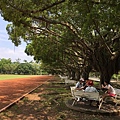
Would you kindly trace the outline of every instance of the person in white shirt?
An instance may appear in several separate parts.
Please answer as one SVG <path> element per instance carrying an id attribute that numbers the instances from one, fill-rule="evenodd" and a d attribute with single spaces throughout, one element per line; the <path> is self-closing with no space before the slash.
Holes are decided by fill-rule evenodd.
<path id="1" fill-rule="evenodd" d="M 75 90 L 80 90 L 84 89 L 85 83 L 84 79 L 82 78 L 76 83 Z"/>
<path id="2" fill-rule="evenodd" d="M 85 92 L 98 92 L 96 88 L 94 87 L 93 86 L 93 81 L 91 80 L 89 81 L 88 82 L 88 87 L 86 87 Z"/>
<path id="3" fill-rule="evenodd" d="M 106 89 L 105 95 L 104 93 L 102 96 L 103 101 L 105 97 L 110 97 L 108 96 L 113 97 L 117 96 L 116 95 L 116 92 L 114 88 L 109 84 L 105 81 L 103 86 L 103 84 L 102 83 L 102 88 L 105 89 Z"/>
<path id="4" fill-rule="evenodd" d="M 84 91 L 87 92 L 98 92 L 96 88 L 94 87 L 93 86 L 93 81 L 92 80 L 88 80 L 87 85 L 88 85 L 85 89 Z M 89 105 L 92 105 L 93 100 L 88 101 L 90 102 Z M 99 104 L 97 101 L 97 106 Z"/>

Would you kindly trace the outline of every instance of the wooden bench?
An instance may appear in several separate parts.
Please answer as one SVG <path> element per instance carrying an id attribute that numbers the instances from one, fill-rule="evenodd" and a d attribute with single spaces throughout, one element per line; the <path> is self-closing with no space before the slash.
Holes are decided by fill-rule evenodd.
<path id="1" fill-rule="evenodd" d="M 68 78 L 68 76 L 63 76 L 59 75 L 59 77 L 63 80 L 69 79 Z"/>
<path id="2" fill-rule="evenodd" d="M 120 104 L 120 89 L 115 88 L 116 94 L 116 99 L 115 97 L 116 101 L 114 102 L 116 102 L 115 106 L 118 106 L 116 105 Z"/>
<path id="3" fill-rule="evenodd" d="M 85 100 L 86 102 L 86 100 L 90 102 L 91 104 L 92 101 L 96 101 L 97 102 L 97 106 L 98 104 L 99 106 L 100 98 L 99 92 L 86 92 L 82 90 L 75 90 L 75 87 L 70 87 L 71 89 L 71 93 L 74 99 L 73 104 L 72 102 L 72 106 L 76 103 L 82 100 Z M 100 108 L 99 107 L 99 109 L 100 109 Z"/>
<path id="4" fill-rule="evenodd" d="M 114 103 L 115 103 L 115 106 L 116 108 L 119 103 L 120 105 L 120 89 L 114 88 L 116 92 L 116 96 L 109 96 L 105 97 L 105 100 L 101 99 L 99 107 L 100 109 L 101 107 L 104 102 L 107 103 L 109 100 L 106 99 L 111 98 Z"/>
<path id="5" fill-rule="evenodd" d="M 59 75 L 59 78 L 60 76 L 61 80 L 64 80 L 64 83 L 67 84 L 74 84 L 75 85 L 77 83 L 75 82 L 77 81 L 68 79 L 68 76 L 63 76 Z"/>
<path id="6" fill-rule="evenodd" d="M 76 81 L 74 80 L 65 79 L 65 84 L 72 84 L 76 85 Z"/>

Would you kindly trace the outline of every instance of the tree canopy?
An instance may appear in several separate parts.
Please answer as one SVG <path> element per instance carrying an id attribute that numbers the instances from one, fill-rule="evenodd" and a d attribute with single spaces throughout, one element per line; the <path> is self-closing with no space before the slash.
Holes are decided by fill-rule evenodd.
<path id="1" fill-rule="evenodd" d="M 85 68 L 89 68 L 88 72 L 93 69 L 99 72 L 101 81 L 102 82 L 106 80 L 109 82 L 112 75 L 120 70 L 120 62 L 119 64 L 120 58 L 120 4 L 119 0 L 108 0 L 110 1 L 102 0 L 43 0 L 26 0 L 28 1 L 22 0 L 1 0 L 0 12 L 4 19 L 12 23 L 7 26 L 7 30 L 9 35 L 9 39 L 17 46 L 21 43 L 21 39 L 24 39 L 28 44 L 25 51 L 29 55 L 33 55 L 35 60 L 41 60 L 46 63 L 50 64 L 52 66 L 57 69 L 64 67 L 69 71 L 74 70 L 76 71 L 84 68 L 83 72 L 86 72 Z"/>

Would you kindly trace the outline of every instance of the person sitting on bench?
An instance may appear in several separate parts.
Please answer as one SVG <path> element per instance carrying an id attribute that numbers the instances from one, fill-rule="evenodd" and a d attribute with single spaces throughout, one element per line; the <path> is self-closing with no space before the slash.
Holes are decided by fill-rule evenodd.
<path id="1" fill-rule="evenodd" d="M 91 80 L 89 80 L 87 84 L 88 85 L 85 89 L 85 92 L 98 92 L 96 88 L 94 87 L 93 86 L 93 81 Z M 89 105 L 92 105 L 92 102 L 93 100 L 88 101 L 90 102 Z M 97 101 L 97 107 L 99 103 Z"/>
<path id="2" fill-rule="evenodd" d="M 105 81 L 104 80 L 104 84 L 102 84 L 102 89 L 106 89 L 105 95 L 104 93 L 102 96 L 102 100 L 106 99 L 104 98 L 107 97 L 115 97 L 116 96 L 116 92 L 114 88 L 111 86 L 113 85 L 111 85 Z"/>
<path id="3" fill-rule="evenodd" d="M 87 84 L 88 86 L 87 88 L 86 86 L 85 92 L 98 92 L 96 88 L 94 87 L 93 86 L 93 81 L 91 80 L 89 80 Z"/>
<path id="4" fill-rule="evenodd" d="M 84 89 L 85 83 L 84 79 L 82 78 L 76 83 L 75 90 L 80 90 Z"/>

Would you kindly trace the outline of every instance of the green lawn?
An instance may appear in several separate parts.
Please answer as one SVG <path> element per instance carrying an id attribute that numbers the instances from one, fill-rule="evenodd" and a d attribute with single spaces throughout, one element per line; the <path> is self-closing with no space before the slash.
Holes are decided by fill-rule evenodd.
<path id="1" fill-rule="evenodd" d="M 36 75 L 0 75 L 0 80 L 5 80 L 10 79 L 19 78 L 32 77 Z"/>

